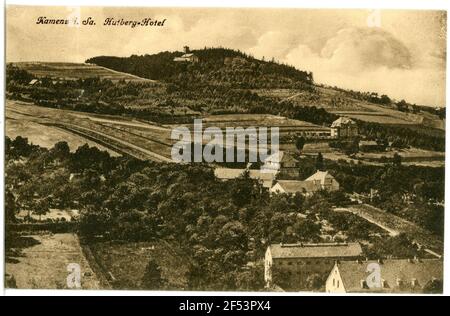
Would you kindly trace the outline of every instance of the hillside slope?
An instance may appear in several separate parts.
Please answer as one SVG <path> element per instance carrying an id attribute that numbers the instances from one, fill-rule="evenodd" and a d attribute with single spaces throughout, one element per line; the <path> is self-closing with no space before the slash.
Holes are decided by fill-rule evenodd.
<path id="1" fill-rule="evenodd" d="M 163 52 L 152 55 L 124 57 L 101 56 L 90 58 L 86 62 L 129 73 L 146 78 L 160 80 L 169 83 L 178 83 L 186 82 L 197 85 L 220 85 L 235 88 L 249 89 L 260 88 L 297 88 L 304 89 L 313 83 L 312 73 L 295 69 L 294 67 L 270 61 L 265 61 L 256 59 L 239 51 L 222 48 L 207 48 L 200 50 L 194 50 L 190 52 L 199 58 L 199 62 L 194 63 L 174 61 L 175 57 L 181 57 L 182 52 Z"/>
<path id="2" fill-rule="evenodd" d="M 312 72 L 294 69 L 294 67 L 272 61 L 259 60 L 239 51 L 222 48 L 207 48 L 199 50 L 193 50 L 191 53 L 198 57 L 198 62 L 178 62 L 173 59 L 182 56 L 182 52 L 163 52 L 151 55 L 124 57 L 102 56 L 90 58 L 86 62 L 147 78 L 159 80 L 171 84 L 170 88 L 174 91 L 187 90 L 191 91 L 213 87 L 221 90 L 225 97 L 231 93 L 229 89 L 244 89 L 264 98 L 270 98 L 280 103 L 289 103 L 299 106 L 316 106 L 339 116 L 344 115 L 363 121 L 383 124 L 424 126 L 443 130 L 446 126 L 443 119 L 446 112 L 410 104 L 404 101 L 394 102 L 386 95 L 379 95 L 375 93 L 345 90 L 334 87 L 325 87 L 314 84 Z M 209 91 L 204 91 L 205 97 Z"/>
<path id="3" fill-rule="evenodd" d="M 334 87 L 326 87 L 314 84 L 311 73 L 271 61 L 258 60 L 241 52 L 228 49 L 218 48 L 193 51 L 199 62 L 178 62 L 173 59 L 182 56 L 181 52 L 127 57 L 95 57 L 86 61 L 99 65 L 81 64 L 81 68 L 87 65 L 103 71 L 108 67 L 112 69 L 111 73 L 127 76 L 124 71 L 130 72 L 132 76 L 142 76 L 150 79 L 139 81 L 106 78 L 95 73 L 85 74 L 76 80 L 61 80 L 61 63 L 35 63 L 34 69 L 45 69 L 45 75 L 34 74 L 16 65 L 7 65 L 7 98 L 33 103 L 40 106 L 101 114 L 128 116 L 137 119 L 167 124 L 180 124 L 192 122 L 193 118 L 219 114 L 272 114 L 329 127 L 334 120 L 343 115 L 356 118 L 361 134 L 371 139 L 380 139 L 400 145 L 440 151 L 445 151 L 445 130 L 432 127 L 444 125 L 431 107 L 427 111 L 409 105 L 404 101 L 394 103 L 388 96 L 344 90 Z M 30 80 L 40 76 L 41 80 L 31 86 Z"/>
<path id="4" fill-rule="evenodd" d="M 108 68 L 92 64 L 70 63 L 30 62 L 18 62 L 13 64 L 14 66 L 27 71 L 38 78 L 49 77 L 67 80 L 73 80 L 97 77 L 114 81 L 125 80 L 125 81 L 140 82 L 147 81 L 149 80 L 129 73 L 120 72 L 112 68 Z"/>

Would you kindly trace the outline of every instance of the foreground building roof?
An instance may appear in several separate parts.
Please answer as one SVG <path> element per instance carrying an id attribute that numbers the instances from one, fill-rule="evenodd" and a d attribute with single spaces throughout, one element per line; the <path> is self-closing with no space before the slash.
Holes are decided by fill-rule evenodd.
<path id="1" fill-rule="evenodd" d="M 340 261 L 336 266 L 346 292 L 415 292 L 419 291 L 431 281 L 436 280 L 443 280 L 443 261 L 439 259 L 387 259 L 379 262 L 377 261 Z M 380 273 L 382 282 L 380 288 L 370 288 L 364 282 L 368 276 L 367 268 L 370 263 L 377 263 L 380 268 Z"/>

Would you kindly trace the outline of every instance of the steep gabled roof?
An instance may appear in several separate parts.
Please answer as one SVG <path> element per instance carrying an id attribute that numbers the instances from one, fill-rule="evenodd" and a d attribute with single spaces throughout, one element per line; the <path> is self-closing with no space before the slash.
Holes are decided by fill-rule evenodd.
<path id="1" fill-rule="evenodd" d="M 345 290 L 348 292 L 413 292 L 421 289 L 434 278 L 438 280 L 443 280 L 443 262 L 439 259 L 421 259 L 417 260 L 399 259 L 386 259 L 379 263 L 376 261 L 364 261 L 360 262 L 350 261 L 342 261 L 337 265 Z M 366 271 L 370 263 L 378 263 L 380 267 L 381 279 L 385 281 L 385 287 L 381 288 L 361 288 L 361 280 L 365 280 L 370 273 Z M 417 283 L 416 287 L 411 286 L 414 278 Z M 401 282 L 401 286 L 396 285 L 399 279 Z"/>
<path id="2" fill-rule="evenodd" d="M 282 160 L 284 156 L 284 152 L 282 151 L 278 151 L 270 155 L 265 159 L 264 158 L 264 163 L 281 163 Z"/>
<path id="3" fill-rule="evenodd" d="M 272 258 L 341 258 L 348 257 L 355 258 L 362 255 L 362 249 L 359 243 L 319 243 L 315 244 L 273 244 L 269 246 Z"/>
<path id="4" fill-rule="evenodd" d="M 347 117 L 340 117 L 332 123 L 331 127 L 341 127 L 341 125 L 353 124 L 357 124 L 354 121 Z"/>
<path id="5" fill-rule="evenodd" d="M 270 188 L 274 179 L 276 178 L 277 172 L 269 170 L 265 171 L 261 171 L 260 169 L 249 169 L 249 177 L 253 179 L 261 180 L 263 183 L 263 187 Z M 216 177 L 223 180 L 228 180 L 237 178 L 243 175 L 246 169 L 219 168 L 218 168 L 215 168 L 214 172 Z"/>
<path id="6" fill-rule="evenodd" d="M 313 181 L 309 181 L 289 180 L 278 180 L 277 182 L 283 189 L 286 193 L 294 193 L 299 192 L 301 193 L 305 191 L 308 192 L 313 192 L 317 191 L 321 189 L 321 187 L 316 185 Z"/>
<path id="7" fill-rule="evenodd" d="M 305 181 L 315 181 L 319 180 L 321 184 L 324 184 L 326 178 L 329 178 L 334 179 L 334 177 L 326 171 L 317 171 L 317 172 L 306 179 Z"/>

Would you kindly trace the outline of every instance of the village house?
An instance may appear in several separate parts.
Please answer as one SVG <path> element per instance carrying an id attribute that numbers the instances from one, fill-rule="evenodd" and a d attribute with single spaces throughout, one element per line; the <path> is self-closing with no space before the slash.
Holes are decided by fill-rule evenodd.
<path id="1" fill-rule="evenodd" d="M 270 189 L 270 193 L 275 194 L 279 194 L 283 193 L 292 194 L 300 193 L 306 195 L 310 195 L 320 190 L 320 186 L 317 186 L 314 182 L 310 181 L 290 180 L 278 180 Z"/>
<path id="2" fill-rule="evenodd" d="M 334 121 L 331 126 L 331 136 L 334 138 L 350 138 L 357 137 L 358 135 L 358 127 L 355 121 L 354 121 L 349 118 L 345 117 L 340 117 L 340 118 Z"/>
<path id="3" fill-rule="evenodd" d="M 259 169 L 244 169 L 222 168 L 215 168 L 214 173 L 217 178 L 223 181 L 234 179 L 243 176 L 244 172 L 248 171 L 249 177 L 256 180 L 260 181 L 263 187 L 268 188 L 272 187 L 272 186 L 277 174 L 277 171 L 263 171 Z"/>
<path id="4" fill-rule="evenodd" d="M 327 191 L 335 191 L 339 190 L 339 184 L 335 178 L 327 171 L 319 171 L 307 178 L 305 181 L 311 181 L 315 183 L 315 185 L 319 185 L 321 189 Z"/>
<path id="5" fill-rule="evenodd" d="M 33 79 L 27 84 L 32 85 L 37 85 L 42 83 L 41 80 L 37 79 Z"/>
<path id="6" fill-rule="evenodd" d="M 298 180 L 277 180 L 275 184 L 269 189 L 270 193 L 275 194 L 285 193 L 292 194 L 299 193 L 309 195 L 321 190 L 325 190 L 330 192 L 339 190 L 339 184 L 333 176 L 327 171 L 317 171 L 316 173 L 306 179 L 302 181 Z"/>
<path id="7" fill-rule="evenodd" d="M 442 282 L 443 278 L 443 262 L 439 259 L 387 259 L 376 261 L 343 261 L 335 263 L 327 279 L 325 287 L 327 293 L 361 293 L 365 292 L 386 293 L 421 293 L 429 287 L 434 286 L 433 282 Z M 368 269 L 369 264 L 377 264 L 379 268 L 378 272 L 372 268 Z M 374 274 L 379 272 L 379 276 Z"/>
<path id="8" fill-rule="evenodd" d="M 324 280 L 334 266 L 335 261 L 352 260 L 360 259 L 362 255 L 362 249 L 359 243 L 316 243 L 304 244 L 300 243 L 294 244 L 271 244 L 267 249 L 265 255 L 265 274 L 264 276 L 267 288 L 277 285 L 288 290 L 298 290 L 305 289 L 305 284 L 308 279 L 315 275 Z"/>
<path id="9" fill-rule="evenodd" d="M 194 63 L 195 62 L 199 62 L 199 57 L 194 54 L 190 52 L 190 50 L 188 46 L 184 46 L 184 54 L 180 57 L 175 57 L 174 60 L 176 62 L 190 62 Z"/>
<path id="10" fill-rule="evenodd" d="M 287 177 L 294 178 L 299 176 L 298 164 L 298 160 L 296 159 L 290 154 L 283 151 L 279 151 L 265 158 L 263 168 L 269 170 L 275 170 L 279 172 L 278 178 Z"/>
<path id="11" fill-rule="evenodd" d="M 215 168 L 214 172 L 216 177 L 224 181 L 237 178 L 243 175 L 247 170 L 249 173 L 249 177 L 260 181 L 265 188 L 271 188 L 276 178 L 282 177 L 287 175 L 290 177 L 298 177 L 298 170 L 297 165 L 298 161 L 289 154 L 281 151 L 276 153 L 271 155 L 264 160 L 264 163 L 261 169 L 250 169 L 251 164 L 246 168 L 235 169 L 233 168 Z"/>

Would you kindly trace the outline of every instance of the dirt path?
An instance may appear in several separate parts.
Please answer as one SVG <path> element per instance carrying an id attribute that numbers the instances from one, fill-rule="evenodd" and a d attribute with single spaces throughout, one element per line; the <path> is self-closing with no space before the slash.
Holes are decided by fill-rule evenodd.
<path id="1" fill-rule="evenodd" d="M 110 72 L 126 76 L 143 81 L 157 83 L 158 81 L 151 79 L 141 77 L 128 73 L 117 71 L 110 68 L 108 68 L 94 64 L 85 63 L 85 65 L 89 65 L 90 66 L 95 65 L 96 67 L 104 69 Z"/>
<path id="2" fill-rule="evenodd" d="M 358 205 L 346 208 L 336 208 L 335 211 L 341 212 L 346 211 L 357 215 L 387 231 L 393 236 L 404 233 L 411 238 L 414 242 L 437 255 L 443 254 L 443 242 L 436 236 L 427 230 L 409 221 L 386 211 L 367 204 Z"/>
<path id="3" fill-rule="evenodd" d="M 112 140 L 125 146 L 133 149 L 145 154 L 150 157 L 151 160 L 166 162 L 173 162 L 171 159 L 151 151 L 145 149 L 139 146 L 133 144 L 129 142 L 110 135 L 103 133 L 99 131 L 95 131 L 90 129 L 78 126 L 72 126 L 70 127 L 74 128 L 87 132 L 93 136 L 96 134 L 101 136 Z M 70 128 L 69 124 L 67 124 L 69 128 Z"/>

